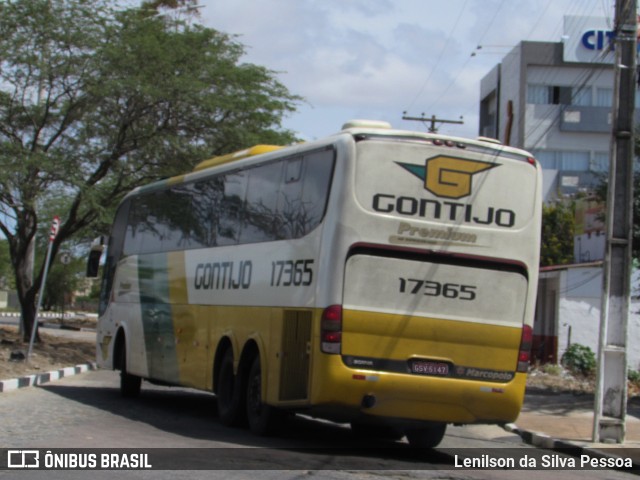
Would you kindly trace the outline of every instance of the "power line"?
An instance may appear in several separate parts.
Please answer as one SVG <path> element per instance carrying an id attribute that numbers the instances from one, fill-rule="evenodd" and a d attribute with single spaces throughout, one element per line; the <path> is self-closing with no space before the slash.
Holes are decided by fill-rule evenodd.
<path id="1" fill-rule="evenodd" d="M 453 26 L 450 30 L 447 38 L 444 43 L 436 61 L 415 97 L 406 110 L 410 110 L 421 96 L 441 61 L 453 35 L 463 14 L 466 10 L 468 0 L 465 0 L 463 7 L 459 10 L 458 15 L 455 21 Z"/>
<path id="2" fill-rule="evenodd" d="M 427 109 L 428 110 L 432 109 L 437 103 L 439 99 L 440 101 L 446 95 L 451 87 L 456 84 L 461 75 L 465 72 L 467 66 L 470 60 L 471 56 L 467 57 L 462 67 L 458 70 L 458 74 L 453 78 L 445 88 L 441 94 L 437 96 L 437 100 L 432 101 L 429 105 Z M 498 8 L 496 9 L 492 18 L 477 44 L 481 45 L 485 37 L 491 29 L 498 16 L 499 13 L 505 3 L 506 0 L 502 0 Z"/>

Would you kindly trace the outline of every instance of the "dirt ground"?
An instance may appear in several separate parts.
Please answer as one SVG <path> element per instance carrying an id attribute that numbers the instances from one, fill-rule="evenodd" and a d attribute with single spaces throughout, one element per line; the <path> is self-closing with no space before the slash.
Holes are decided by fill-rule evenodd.
<path id="1" fill-rule="evenodd" d="M 34 344 L 33 349 L 28 361 L 20 358 L 28 352 L 29 342 L 23 342 L 17 328 L 12 326 L 0 326 L 0 380 L 16 378 L 32 374 L 44 373 L 62 368 L 91 362 L 95 362 L 95 344 L 93 340 L 74 339 L 53 335 L 51 330 L 41 327 L 39 332 L 42 342 Z M 71 329 L 84 328 L 95 328 L 95 321 L 84 319 L 64 320 L 64 326 Z"/>
<path id="2" fill-rule="evenodd" d="M 595 377 L 574 376 L 564 370 L 559 374 L 552 374 L 546 373 L 539 369 L 533 368 L 529 373 L 527 379 L 527 391 L 562 393 L 586 394 L 593 393 L 595 388 Z"/>

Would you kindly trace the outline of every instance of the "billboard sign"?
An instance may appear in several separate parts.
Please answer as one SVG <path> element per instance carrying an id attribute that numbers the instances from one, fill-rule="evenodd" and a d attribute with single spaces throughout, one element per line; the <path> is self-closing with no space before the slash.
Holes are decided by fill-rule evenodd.
<path id="1" fill-rule="evenodd" d="M 564 21 L 563 50 L 563 61 L 571 62 L 613 64 L 614 60 L 615 34 L 611 20 L 603 17 L 565 16 Z"/>

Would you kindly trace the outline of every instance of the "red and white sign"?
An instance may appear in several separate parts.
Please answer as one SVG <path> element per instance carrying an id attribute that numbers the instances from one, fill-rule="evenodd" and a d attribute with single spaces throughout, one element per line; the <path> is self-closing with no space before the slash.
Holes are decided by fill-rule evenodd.
<path id="1" fill-rule="evenodd" d="M 54 216 L 51 227 L 49 239 L 50 242 L 53 242 L 58 232 L 58 231 L 60 224 L 60 220 L 59 216 Z"/>

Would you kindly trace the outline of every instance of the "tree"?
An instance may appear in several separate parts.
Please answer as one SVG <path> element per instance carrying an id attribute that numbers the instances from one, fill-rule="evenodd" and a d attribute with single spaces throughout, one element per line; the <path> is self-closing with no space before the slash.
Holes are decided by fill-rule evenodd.
<path id="1" fill-rule="evenodd" d="M 60 204 L 61 227 L 53 245 L 54 258 L 61 244 L 74 235 L 107 232 L 114 206 L 128 190 L 153 180 L 187 171 L 199 160 L 259 143 L 290 143 L 294 136 L 281 128 L 281 117 L 294 110 L 299 98 L 289 93 L 272 72 L 260 66 L 240 63 L 244 48 L 229 35 L 175 18 L 150 13 L 148 9 L 114 9 L 108 0 L 17 0 L 0 4 L 0 230 L 7 240 L 27 337 L 31 334 L 38 290 L 45 264 L 40 263 L 32 279 L 28 262 L 38 227 L 51 221 L 41 215 L 44 206 L 54 201 Z M 170 7 L 172 2 L 151 2 L 153 8 Z"/>
<path id="2" fill-rule="evenodd" d="M 9 288 L 12 284 L 10 280 L 13 278 L 11 267 L 8 241 L 4 240 L 0 240 L 0 290 Z"/>
<path id="3" fill-rule="evenodd" d="M 635 170 L 633 180 L 633 189 L 634 193 L 633 206 L 632 246 L 632 255 L 633 259 L 640 259 L 640 195 L 637 193 L 640 192 L 640 172 Z M 598 201 L 599 201 L 606 205 L 607 200 L 608 182 L 608 177 L 603 177 L 600 184 L 595 188 L 595 195 Z M 636 135 L 636 156 L 639 156 L 638 145 L 640 141 Z M 604 218 L 601 219 L 604 223 Z"/>
<path id="4" fill-rule="evenodd" d="M 634 192 L 633 201 L 633 214 L 632 237 L 632 258 L 635 260 L 640 260 L 640 162 L 640 128 L 635 130 L 634 141 L 634 159 L 633 192 Z M 608 197 L 608 175 L 602 175 L 599 183 L 594 190 L 596 199 L 605 205 Z M 603 217 L 601 220 L 607 224 Z"/>
<path id="5" fill-rule="evenodd" d="M 560 202 L 555 204 L 543 205 L 543 213 L 541 243 L 541 253 L 540 266 L 562 265 L 571 263 L 573 259 L 573 250 L 575 223 L 575 214 L 573 205 Z"/>
<path id="6" fill-rule="evenodd" d="M 79 259 L 72 259 L 70 254 L 66 252 L 67 258 L 71 259 L 69 264 L 63 264 L 60 262 L 54 262 L 49 271 L 48 280 L 45 286 L 43 295 L 43 308 L 46 310 L 56 309 L 63 312 L 65 308 L 70 306 L 74 293 L 80 285 L 80 280 L 79 273 L 83 272 L 86 264 Z M 64 258 L 60 255 L 59 258 Z"/>

